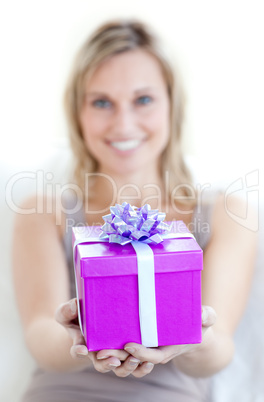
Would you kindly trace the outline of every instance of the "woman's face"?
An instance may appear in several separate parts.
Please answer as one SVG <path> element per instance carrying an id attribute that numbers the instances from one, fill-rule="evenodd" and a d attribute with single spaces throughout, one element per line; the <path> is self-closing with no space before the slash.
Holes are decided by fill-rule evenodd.
<path id="1" fill-rule="evenodd" d="M 151 55 L 143 50 L 138 49 L 116 55 L 103 62 L 85 85 L 85 98 L 80 114 L 80 122 L 84 140 L 90 152 L 98 162 L 100 171 L 109 174 L 117 174 L 121 175 L 147 171 L 151 169 L 157 169 L 159 158 L 168 141 L 169 135 L 169 100 L 165 81 L 158 61 Z"/>

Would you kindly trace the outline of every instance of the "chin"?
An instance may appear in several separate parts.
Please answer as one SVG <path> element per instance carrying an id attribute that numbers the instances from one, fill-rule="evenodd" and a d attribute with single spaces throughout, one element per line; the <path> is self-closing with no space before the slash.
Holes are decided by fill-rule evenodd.
<path id="1" fill-rule="evenodd" d="M 115 176 L 123 177 L 128 176 L 134 175 L 140 172 L 144 171 L 144 167 L 146 167 L 145 165 L 143 166 L 140 165 L 140 163 L 132 164 L 131 165 L 119 163 L 118 165 L 112 166 L 108 166 L 108 168 L 104 171 L 108 171 L 110 176 L 111 176 L 111 173 Z"/>

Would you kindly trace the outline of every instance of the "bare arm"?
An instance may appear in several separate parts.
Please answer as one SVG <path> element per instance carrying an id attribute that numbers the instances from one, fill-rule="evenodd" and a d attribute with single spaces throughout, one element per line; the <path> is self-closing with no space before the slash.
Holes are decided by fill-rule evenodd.
<path id="1" fill-rule="evenodd" d="M 176 367 L 186 374 L 196 377 L 204 377 L 209 376 L 221 370 L 231 361 L 234 352 L 233 333 L 243 313 L 249 292 L 254 265 L 256 246 L 256 234 L 238 224 L 229 217 L 224 208 L 223 197 L 220 197 L 216 204 L 212 219 L 212 236 L 204 256 L 203 283 L 202 287 L 203 297 L 203 305 L 208 306 L 203 309 L 207 313 L 207 317 L 203 317 L 203 340 L 201 344 L 195 345 L 175 345 L 159 347 L 155 349 L 132 343 L 126 344 L 125 349 L 135 357 L 142 361 L 148 361 L 154 364 L 164 364 L 172 360 Z M 245 213 L 245 207 L 240 200 L 232 200 L 229 207 L 241 217 Z M 215 311 L 218 316 L 215 323 Z"/>
<path id="2" fill-rule="evenodd" d="M 177 357 L 174 361 L 177 367 L 189 375 L 198 376 L 208 376 L 222 369 L 231 361 L 234 351 L 233 334 L 243 313 L 250 289 L 256 250 L 256 234 L 248 229 L 242 226 L 229 217 L 224 207 L 224 200 L 222 196 L 217 201 L 212 218 L 212 237 L 204 256 L 204 267 L 202 281 L 203 304 L 213 307 L 217 314 L 216 322 L 206 333 L 201 347 L 188 354 Z M 241 200 L 233 199 L 228 206 L 240 216 L 244 215 L 246 206 Z"/>
<path id="3" fill-rule="evenodd" d="M 78 324 L 76 299 L 70 300 L 68 269 L 61 239 L 65 229 L 56 225 L 55 206 L 53 215 L 45 213 L 28 215 L 17 215 L 15 223 L 13 245 L 13 270 L 15 289 L 27 346 L 40 367 L 50 371 L 62 371 L 81 370 L 94 364 L 95 369 L 103 373 L 112 370 L 121 365 L 121 361 L 125 361 L 124 365 L 129 373 L 135 369 L 135 363 L 131 365 L 129 354 L 123 350 L 114 350 L 108 351 L 108 358 L 96 359 L 97 352 L 88 352 Z M 24 203 L 24 209 L 34 208 L 37 200 L 31 199 Z M 151 369 L 142 365 L 141 372 L 148 373 Z"/>
<path id="4" fill-rule="evenodd" d="M 27 215 L 20 214 L 16 217 L 13 242 L 13 272 L 16 295 L 27 345 L 31 353 L 41 367 L 51 370 L 69 370 L 80 369 L 91 364 L 91 360 L 77 361 L 70 356 L 70 349 L 72 345 L 72 340 L 65 328 L 55 321 L 55 312 L 59 305 L 68 301 L 70 297 L 68 272 L 61 240 L 61 228 L 55 225 L 55 209 L 52 214 L 38 213 Z M 37 200 L 31 199 L 24 203 L 24 208 L 34 208 Z"/>

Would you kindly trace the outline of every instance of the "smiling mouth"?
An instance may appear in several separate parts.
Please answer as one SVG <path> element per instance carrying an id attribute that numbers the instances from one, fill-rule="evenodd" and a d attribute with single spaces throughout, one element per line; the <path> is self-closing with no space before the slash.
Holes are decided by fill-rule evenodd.
<path id="1" fill-rule="evenodd" d="M 112 147 L 113 147 L 120 151 L 127 151 L 132 150 L 138 147 L 142 142 L 142 140 L 136 140 L 132 139 L 134 140 L 127 140 L 123 141 L 113 142 L 110 143 Z"/>

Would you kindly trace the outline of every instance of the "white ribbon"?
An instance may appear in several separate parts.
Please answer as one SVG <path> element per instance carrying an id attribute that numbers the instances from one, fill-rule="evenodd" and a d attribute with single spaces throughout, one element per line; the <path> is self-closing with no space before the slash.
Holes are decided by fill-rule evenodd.
<path id="1" fill-rule="evenodd" d="M 139 313 L 141 337 L 142 346 L 150 347 L 154 347 L 158 346 L 158 335 L 157 330 L 156 309 L 155 282 L 154 256 L 153 252 L 147 241 L 132 241 L 131 243 L 137 255 L 138 277 L 139 307 Z M 94 242 L 108 242 L 108 239 L 100 239 L 96 237 L 89 238 L 84 238 L 75 240 L 73 248 L 73 258 L 75 277 L 76 290 L 78 310 L 79 323 L 82 334 L 84 335 L 80 311 L 78 287 L 77 282 L 75 264 L 75 251 L 77 245 Z M 163 239 L 190 238 L 196 239 L 191 233 L 170 233 L 163 236 Z"/>
<path id="2" fill-rule="evenodd" d="M 141 337 L 141 343 L 147 347 L 153 347 L 158 346 L 157 321 L 156 320 L 156 307 L 155 284 L 154 255 L 152 249 L 148 245 L 141 242 L 133 241 L 132 245 L 137 255 L 138 275 L 139 310 Z"/>

